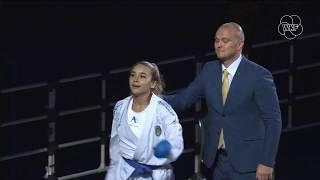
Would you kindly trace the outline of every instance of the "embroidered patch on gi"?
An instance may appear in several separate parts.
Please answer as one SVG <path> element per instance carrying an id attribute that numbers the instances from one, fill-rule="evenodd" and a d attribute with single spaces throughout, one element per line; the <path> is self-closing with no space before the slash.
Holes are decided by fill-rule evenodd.
<path id="1" fill-rule="evenodd" d="M 160 126 L 156 125 L 158 126 L 155 126 L 155 132 L 156 136 L 160 136 L 161 135 L 161 131 L 162 131 Z"/>

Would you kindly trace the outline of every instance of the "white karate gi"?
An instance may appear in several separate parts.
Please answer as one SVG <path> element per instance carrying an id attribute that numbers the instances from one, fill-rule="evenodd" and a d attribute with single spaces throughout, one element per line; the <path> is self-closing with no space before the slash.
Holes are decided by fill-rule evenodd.
<path id="1" fill-rule="evenodd" d="M 141 135 L 141 138 L 137 138 L 128 125 L 127 117 L 128 107 L 130 101 L 132 97 L 130 96 L 117 102 L 114 108 L 112 128 L 109 147 L 110 157 L 110 164 L 105 179 L 108 180 L 123 180 L 132 179 L 130 176 L 134 170 L 123 158 L 136 160 L 140 163 L 149 165 L 164 166 L 160 168 L 153 170 L 152 177 L 144 178 L 141 177 L 133 179 L 138 179 L 169 180 L 174 179 L 173 169 L 170 163 L 176 160 L 181 154 L 184 147 L 182 133 L 182 128 L 176 113 L 169 104 L 154 94 L 153 94 L 150 101 L 149 106 L 152 106 L 150 111 L 146 116 L 146 121 L 144 125 L 144 129 Z M 166 158 L 158 158 L 154 156 L 154 148 L 160 141 L 165 139 L 168 140 L 172 147 L 169 156 Z"/>

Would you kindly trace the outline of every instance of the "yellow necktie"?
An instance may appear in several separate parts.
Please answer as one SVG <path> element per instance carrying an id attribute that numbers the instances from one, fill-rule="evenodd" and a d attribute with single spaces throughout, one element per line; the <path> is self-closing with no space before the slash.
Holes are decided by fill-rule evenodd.
<path id="1" fill-rule="evenodd" d="M 224 105 L 226 100 L 229 88 L 229 83 L 228 74 L 229 74 L 226 69 L 223 72 L 222 90 L 223 105 Z M 222 148 L 222 147 L 224 144 L 224 139 L 223 130 L 221 127 L 221 131 L 218 145 L 218 149 Z"/>
<path id="2" fill-rule="evenodd" d="M 227 70 L 225 69 L 223 73 L 222 89 L 222 93 L 223 103 L 224 106 L 226 100 L 229 88 L 229 81 L 228 76 L 229 74 Z"/>

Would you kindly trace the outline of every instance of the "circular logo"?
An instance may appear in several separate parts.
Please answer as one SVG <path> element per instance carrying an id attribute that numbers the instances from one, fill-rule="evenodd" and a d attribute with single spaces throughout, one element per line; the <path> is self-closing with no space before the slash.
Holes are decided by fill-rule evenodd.
<path id="1" fill-rule="evenodd" d="M 300 17 L 297 15 L 285 15 L 280 19 L 280 23 L 278 26 L 278 30 L 279 34 L 284 35 L 286 39 L 291 40 L 295 38 L 300 35 L 303 31 L 303 26 L 302 26 Z"/>

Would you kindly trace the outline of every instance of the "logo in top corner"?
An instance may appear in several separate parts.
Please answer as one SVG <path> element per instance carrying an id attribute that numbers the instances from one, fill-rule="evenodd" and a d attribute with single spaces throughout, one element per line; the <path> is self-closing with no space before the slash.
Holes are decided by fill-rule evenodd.
<path id="1" fill-rule="evenodd" d="M 302 26 L 300 17 L 297 15 L 285 15 L 280 19 L 280 23 L 278 26 L 278 30 L 279 34 L 283 35 L 286 39 L 291 40 L 295 38 L 301 34 L 302 34 L 303 30 L 303 26 Z"/>

